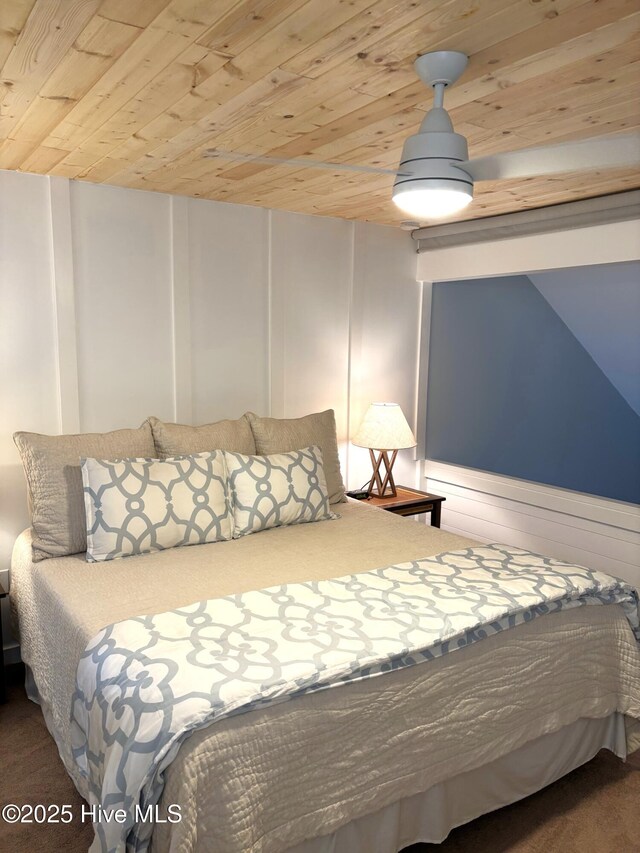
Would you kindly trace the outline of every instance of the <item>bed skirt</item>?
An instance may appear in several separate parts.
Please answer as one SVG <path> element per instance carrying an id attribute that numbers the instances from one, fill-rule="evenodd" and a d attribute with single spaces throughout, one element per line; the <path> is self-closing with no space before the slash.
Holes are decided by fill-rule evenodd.
<path id="1" fill-rule="evenodd" d="M 308 840 L 288 849 L 285 853 L 395 853 L 410 845 L 420 843 L 442 843 L 451 831 L 485 814 L 516 802 L 542 789 L 594 758 L 601 749 L 607 749 L 623 760 L 632 752 L 640 748 L 640 722 L 617 712 L 600 719 L 582 718 L 554 732 L 535 739 L 499 759 L 435 785 L 426 791 L 398 801 L 374 813 L 349 822 L 333 833 Z M 41 704 L 30 668 L 26 667 L 26 691 L 32 701 Z M 48 728 L 56 742 L 55 732 L 45 707 L 41 705 Z M 80 793 L 86 800 L 85 780 L 73 778 Z M 164 853 L 152 843 L 151 853 Z"/>
<path id="2" fill-rule="evenodd" d="M 604 747 L 623 759 L 627 757 L 627 741 L 640 743 L 640 725 L 631 740 L 625 728 L 625 716 L 617 712 L 601 719 L 580 719 L 556 732 L 539 737 L 507 755 L 488 764 L 435 785 L 427 791 L 399 801 L 375 813 L 348 823 L 332 834 L 304 842 L 289 849 L 286 853 L 395 853 L 410 845 L 418 843 L 441 843 L 453 829 L 487 813 L 516 802 L 545 787 L 593 758 Z M 627 726 L 636 722 L 627 719 Z"/>

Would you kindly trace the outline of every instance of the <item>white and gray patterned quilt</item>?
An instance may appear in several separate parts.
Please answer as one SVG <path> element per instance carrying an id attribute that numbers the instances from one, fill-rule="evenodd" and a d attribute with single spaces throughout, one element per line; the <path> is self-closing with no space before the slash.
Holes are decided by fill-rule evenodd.
<path id="1" fill-rule="evenodd" d="M 443 553 L 432 557 L 329 580 L 289 584 L 205 601 L 164 613 L 128 619 L 106 627 L 89 644 L 80 661 L 72 710 L 73 752 L 81 772 L 88 780 L 92 804 L 101 806 L 104 814 L 121 807 L 127 812 L 127 821 L 104 820 L 95 825 L 96 837 L 92 851 L 146 850 L 150 841 L 152 823 L 136 821 L 136 815 L 159 802 L 163 787 L 163 774 L 189 733 L 226 717 L 293 698 L 298 695 L 381 675 L 386 671 L 423 663 L 545 614 L 585 605 L 620 604 L 636 639 L 640 644 L 640 609 L 637 592 L 631 586 L 608 575 L 508 546 L 490 545 Z"/>

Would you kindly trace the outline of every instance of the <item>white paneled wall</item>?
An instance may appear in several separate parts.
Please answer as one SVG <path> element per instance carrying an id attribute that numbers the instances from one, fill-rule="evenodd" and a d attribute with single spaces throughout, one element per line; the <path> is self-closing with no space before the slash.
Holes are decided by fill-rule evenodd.
<path id="1" fill-rule="evenodd" d="M 409 235 L 395 229 L 120 188 L 0 171 L 0 577 L 6 582 L 13 540 L 28 523 L 26 494 L 20 461 L 10 435 L 18 429 L 50 433 L 105 430 L 137 425 L 149 415 L 195 424 L 240 415 L 247 410 L 291 418 L 332 406 L 336 412 L 343 467 L 350 486 L 360 485 L 369 473 L 368 455 L 347 443 L 368 403 L 375 399 L 397 400 L 414 422 L 420 288 L 415 279 L 415 250 Z M 399 481 L 416 482 L 412 453 L 398 463 Z"/>
<path id="2" fill-rule="evenodd" d="M 352 280 L 353 225 L 337 219 L 318 218 L 309 229 L 309 216 L 273 210 L 271 217 L 271 316 L 272 414 L 276 417 L 299 417 L 311 411 L 334 408 L 343 474 L 347 468 L 349 336 Z"/>
<path id="3" fill-rule="evenodd" d="M 421 286 L 415 283 L 415 256 L 407 252 L 396 231 L 365 223 L 355 223 L 354 281 L 351 330 L 350 409 L 351 435 L 357 429 L 369 402 L 377 400 L 399 403 L 411 425 L 415 430 L 417 377 L 421 311 Z M 413 449 L 399 452 L 393 474 L 398 484 L 418 487 L 418 470 Z M 349 477 L 352 487 L 362 486 L 371 474 L 369 451 L 351 446 L 349 457 L 350 464 Z"/>
<path id="4" fill-rule="evenodd" d="M 22 470 L 11 434 L 18 429 L 57 433 L 61 427 L 55 308 L 52 284 L 51 230 L 49 184 L 40 177 L 1 172 L 0 196 L 0 578 L 5 579 L 13 541 L 27 521 L 26 495 Z"/>
<path id="5" fill-rule="evenodd" d="M 172 321 L 171 228 L 171 197 L 127 189 L 73 182 L 70 188 L 78 367 L 80 432 L 96 432 L 137 425 L 151 414 L 166 420 L 174 417 Z"/>
<path id="6" fill-rule="evenodd" d="M 188 279 L 190 290 L 190 326 L 192 378 L 192 412 L 188 422 L 204 423 L 252 410 L 261 413 L 269 411 L 269 271 L 268 210 L 199 200 L 173 199 L 188 204 Z"/>

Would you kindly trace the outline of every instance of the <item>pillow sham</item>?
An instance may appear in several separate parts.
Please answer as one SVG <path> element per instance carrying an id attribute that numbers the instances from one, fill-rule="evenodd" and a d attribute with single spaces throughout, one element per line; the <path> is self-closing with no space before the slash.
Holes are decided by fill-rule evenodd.
<path id="1" fill-rule="evenodd" d="M 334 410 L 330 409 L 319 413 L 315 413 L 296 419 L 281 419 L 260 417 L 252 413 L 247 413 L 255 441 L 256 453 L 267 455 L 286 452 L 310 446 L 318 446 L 322 452 L 326 480 L 330 504 L 346 501 L 345 489 L 340 470 Z"/>
<path id="2" fill-rule="evenodd" d="M 112 460 L 133 457 L 151 457 L 156 455 L 150 423 L 146 421 L 137 429 L 122 429 L 110 432 L 52 436 L 26 432 L 16 432 L 13 437 L 22 459 L 27 482 L 33 532 L 33 562 L 77 553 L 86 551 L 86 527 L 82 477 L 80 465 L 80 457 L 95 457 Z"/>
<path id="3" fill-rule="evenodd" d="M 158 550 L 230 539 L 232 535 L 232 515 L 229 503 L 224 457 L 221 450 L 164 460 L 152 459 L 127 459 L 114 462 L 90 458 L 82 459 L 82 473 L 87 524 L 87 560 L 93 562 L 146 553 Z"/>
<path id="4" fill-rule="evenodd" d="M 224 452 L 234 518 L 234 539 L 274 527 L 339 518 L 330 509 L 321 451 L 319 447 L 314 446 L 282 454 L 248 456 L 230 452 Z"/>
<path id="5" fill-rule="evenodd" d="M 220 449 L 247 454 L 256 454 L 256 447 L 248 417 L 244 415 L 236 420 L 224 420 L 199 426 L 192 426 L 181 424 L 164 422 L 154 417 L 149 418 L 156 450 L 154 454 L 162 458 L 169 458 L 187 454 L 192 454 Z"/>

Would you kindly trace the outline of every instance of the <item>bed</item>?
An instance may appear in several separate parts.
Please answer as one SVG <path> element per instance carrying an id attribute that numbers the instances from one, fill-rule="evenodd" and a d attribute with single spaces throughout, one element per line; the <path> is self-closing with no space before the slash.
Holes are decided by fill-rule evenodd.
<path id="1" fill-rule="evenodd" d="M 440 842 L 453 827 L 536 791 L 593 757 L 602 746 L 622 757 L 640 747 L 640 651 L 619 605 L 554 612 L 433 661 L 229 718 L 191 734 L 168 769 L 160 809 L 180 804 L 182 821 L 155 824 L 152 851 L 236 853 L 389 853 L 419 841 Z M 339 505 L 340 520 L 278 528 L 238 540 L 167 551 L 100 564 L 87 563 L 82 554 L 33 563 L 29 530 L 17 540 L 12 561 L 12 598 L 32 698 L 39 702 L 62 758 L 80 793 L 87 797 L 86 783 L 71 757 L 69 711 L 78 662 L 89 640 L 104 625 L 144 613 L 155 613 L 207 599 L 283 583 L 332 578 L 470 546 L 469 540 L 352 501 Z"/>

